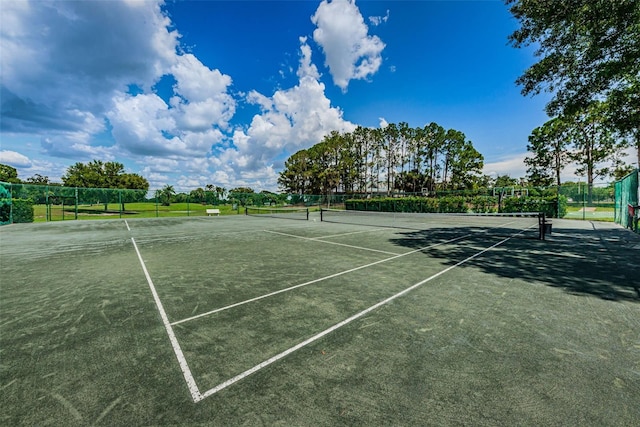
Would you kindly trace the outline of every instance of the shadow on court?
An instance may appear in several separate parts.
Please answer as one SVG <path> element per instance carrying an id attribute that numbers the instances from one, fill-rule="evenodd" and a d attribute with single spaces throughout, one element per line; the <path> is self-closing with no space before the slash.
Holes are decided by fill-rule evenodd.
<path id="1" fill-rule="evenodd" d="M 640 262 L 640 236 L 611 224 L 593 224 L 589 222 L 555 221 L 553 233 L 544 241 L 537 240 L 531 233 L 518 236 L 490 251 L 461 265 L 460 268 L 475 268 L 492 275 L 560 288 L 570 294 L 593 296 L 606 300 L 640 302 Z M 501 230 L 500 235 L 491 235 L 491 229 L 475 228 L 469 229 L 470 238 L 458 241 L 454 244 L 426 249 L 422 252 L 430 257 L 443 260 L 445 265 L 453 265 L 494 244 L 514 230 Z M 413 249 L 422 247 L 435 238 L 444 239 L 453 237 L 456 230 L 441 228 L 427 230 L 398 232 L 401 237 L 391 240 L 396 245 Z"/>

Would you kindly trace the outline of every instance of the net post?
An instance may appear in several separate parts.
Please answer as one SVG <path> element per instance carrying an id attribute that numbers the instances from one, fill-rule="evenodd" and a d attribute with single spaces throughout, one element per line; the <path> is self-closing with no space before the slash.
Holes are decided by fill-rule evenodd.
<path id="1" fill-rule="evenodd" d="M 539 240 L 545 240 L 546 222 L 546 220 L 544 212 L 540 212 L 539 214 L 538 212 L 539 233 Z"/>
<path id="2" fill-rule="evenodd" d="M 245 206 L 245 215 L 248 216 L 248 206 Z"/>
<path id="3" fill-rule="evenodd" d="M 306 211 L 306 219 L 308 222 L 309 218 L 309 209 L 307 206 Z"/>
<path id="4" fill-rule="evenodd" d="M 320 219 L 322 223 L 323 220 L 323 210 L 321 207 L 320 212 Z"/>

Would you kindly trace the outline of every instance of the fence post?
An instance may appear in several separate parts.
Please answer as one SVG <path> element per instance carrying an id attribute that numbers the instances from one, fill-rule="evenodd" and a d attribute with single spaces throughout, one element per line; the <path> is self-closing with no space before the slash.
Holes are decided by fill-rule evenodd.
<path id="1" fill-rule="evenodd" d="M 582 220 L 586 220 L 586 197 L 588 182 L 586 185 L 585 183 L 585 188 L 583 192 L 582 193 Z"/>

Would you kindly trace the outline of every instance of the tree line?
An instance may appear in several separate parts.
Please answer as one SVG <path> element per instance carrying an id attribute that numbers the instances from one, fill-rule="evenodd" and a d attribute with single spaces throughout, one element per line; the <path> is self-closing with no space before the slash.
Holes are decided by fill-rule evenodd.
<path id="1" fill-rule="evenodd" d="M 184 203 L 188 202 L 205 204 L 219 204 L 224 200 L 228 192 L 226 188 L 209 184 L 207 184 L 204 188 L 200 187 L 193 190 L 189 193 L 177 193 L 172 185 L 166 185 L 161 189 L 156 190 L 155 195 L 156 199 L 160 201 L 163 206 L 168 206 L 172 203 Z"/>
<path id="2" fill-rule="evenodd" d="M 528 148 L 530 156 L 526 159 L 528 179 L 536 185 L 560 184 L 560 173 L 570 164 L 576 164 L 578 174 L 584 176 L 590 185 L 599 177 L 614 176 L 619 179 L 632 170 L 634 166 L 624 165 L 621 158 L 624 149 L 634 147 L 637 153 L 637 163 L 640 168 L 640 2 L 636 0 L 599 1 L 587 0 L 558 0 L 545 6 L 533 1 L 504 0 L 521 26 L 508 37 L 514 47 L 538 46 L 534 54 L 541 59 L 527 69 L 515 82 L 521 85 L 523 95 L 535 95 L 544 91 L 554 93 L 546 108 L 550 120 L 531 132 Z"/>
<path id="3" fill-rule="evenodd" d="M 104 210 L 108 211 L 108 203 L 120 203 L 123 211 L 125 203 L 145 201 L 149 185 L 148 181 L 140 175 L 126 172 L 123 164 L 118 162 L 104 162 L 97 159 L 85 164 L 78 162 L 68 168 L 65 174 L 61 177 L 62 183 L 52 183 L 48 177 L 37 174 L 23 181 L 18 178 L 17 169 L 7 165 L 0 165 L 0 181 L 8 182 L 16 185 L 13 198 L 31 199 L 35 203 L 59 204 L 71 199 L 75 202 L 80 199 L 85 203 L 100 203 L 104 205 Z"/>
<path id="4" fill-rule="evenodd" d="M 19 177 L 16 169 L 8 165 L 0 164 L 0 181 L 15 184 L 45 185 L 88 188 L 149 190 L 149 183 L 145 178 L 138 174 L 126 172 L 123 164 L 118 162 L 104 162 L 100 160 L 93 160 L 85 164 L 78 162 L 73 165 L 68 167 L 66 173 L 61 177 L 62 183 L 55 183 L 50 181 L 49 177 L 37 174 L 22 181 Z"/>
<path id="5" fill-rule="evenodd" d="M 561 172 L 571 164 L 576 165 L 576 174 L 585 177 L 588 185 L 592 185 L 596 179 L 613 176 L 618 179 L 630 172 L 634 166 L 624 164 L 622 158 L 629 143 L 606 118 L 607 106 L 605 102 L 596 101 L 583 109 L 570 114 L 565 114 L 552 118 L 541 126 L 534 129 L 528 139 L 529 143 L 527 147 L 530 155 L 525 158 L 525 163 L 528 167 L 527 172 L 528 181 L 539 186 L 561 185 Z"/>
<path id="6" fill-rule="evenodd" d="M 298 151 L 286 160 L 284 170 L 279 174 L 278 183 L 285 192 L 296 194 L 364 193 L 421 192 L 433 192 L 437 190 L 451 190 L 468 189 L 483 184 L 487 178 L 481 175 L 484 159 L 462 132 L 454 129 L 448 130 L 433 122 L 423 127 L 410 127 L 405 121 L 398 124 L 392 123 L 382 128 L 370 128 L 359 126 L 352 132 L 341 133 L 333 131 L 312 147 Z"/>
<path id="7" fill-rule="evenodd" d="M 87 163 L 78 162 L 68 167 L 65 173 L 61 178 L 62 183 L 56 183 L 51 181 L 48 176 L 37 174 L 24 180 L 20 179 L 16 168 L 0 163 L 0 181 L 15 184 L 26 184 L 32 191 L 27 191 L 25 186 L 21 191 L 21 196 L 28 197 L 39 203 L 45 203 L 45 199 L 51 203 L 58 204 L 61 198 L 75 198 L 78 194 L 84 201 L 99 201 L 105 204 L 105 211 L 108 203 L 121 201 L 123 211 L 125 202 L 139 202 L 146 201 L 150 183 L 141 175 L 126 172 L 123 164 L 118 162 L 105 162 L 98 160 L 93 160 Z M 235 188 L 229 191 L 224 187 L 208 184 L 203 188 L 199 187 L 188 193 L 178 193 L 172 185 L 166 185 L 161 189 L 155 191 L 153 197 L 165 206 L 174 203 L 189 202 L 207 204 L 216 204 L 224 201 L 229 193 L 253 193 L 252 189 L 244 187 Z M 65 187 L 54 191 L 50 187 L 48 193 L 36 190 L 29 186 Z M 70 190 L 74 188 L 80 189 L 79 194 Z M 115 189 L 122 190 L 118 192 L 110 191 Z"/>
<path id="8" fill-rule="evenodd" d="M 554 94 L 545 109 L 551 120 L 533 130 L 528 139 L 527 174 L 525 181 L 534 186 L 561 185 L 561 173 L 569 165 L 575 165 L 577 174 L 586 178 L 590 198 L 594 180 L 613 176 L 618 179 L 633 170 L 633 166 L 624 164 L 622 157 L 625 149 L 634 146 L 640 168 L 640 0 L 599 1 L 587 0 L 558 0 L 545 6 L 535 1 L 503 0 L 521 26 L 509 36 L 509 42 L 516 48 L 536 46 L 535 55 L 541 59 L 527 69 L 516 81 L 522 88 L 523 95 L 535 95 L 545 91 Z M 287 160 L 278 181 L 285 192 L 326 194 L 332 191 L 369 193 L 395 190 L 416 192 L 422 189 L 460 189 L 486 184 L 489 178 L 480 176 L 482 157 L 458 130 L 445 131 L 435 123 L 422 128 L 409 128 L 405 122 L 382 129 L 357 128 L 353 133 L 341 134 L 334 132 L 309 149 L 297 152 Z"/>

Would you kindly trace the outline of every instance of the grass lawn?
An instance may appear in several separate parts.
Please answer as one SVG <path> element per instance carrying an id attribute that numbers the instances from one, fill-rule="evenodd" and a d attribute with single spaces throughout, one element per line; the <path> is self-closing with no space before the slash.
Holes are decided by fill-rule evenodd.
<path id="1" fill-rule="evenodd" d="M 600 221 L 613 222 L 614 218 L 615 208 L 611 207 L 589 207 L 567 206 L 567 212 L 564 218 L 569 219 L 593 220 Z"/>
<path id="2" fill-rule="evenodd" d="M 191 203 L 173 203 L 169 206 L 156 205 L 155 203 L 125 203 L 125 211 L 120 212 L 120 204 L 116 203 L 112 203 L 107 205 L 106 211 L 103 204 L 83 205 L 78 205 L 78 214 L 77 219 L 106 219 L 114 217 L 135 218 L 173 217 L 194 216 L 206 216 L 206 209 L 216 208 L 220 209 L 221 215 L 235 215 L 243 211 L 234 210 L 232 205 L 228 204 L 222 205 L 206 205 Z M 51 205 L 51 211 L 50 220 L 55 221 L 75 219 L 75 206 L 59 205 Z M 34 205 L 34 222 L 46 222 L 47 209 L 46 205 L 41 204 L 39 205 Z"/>

